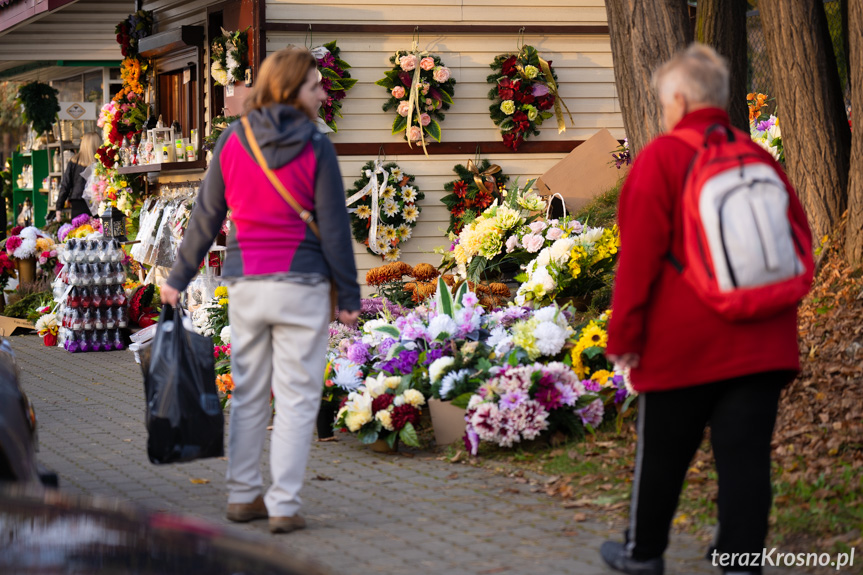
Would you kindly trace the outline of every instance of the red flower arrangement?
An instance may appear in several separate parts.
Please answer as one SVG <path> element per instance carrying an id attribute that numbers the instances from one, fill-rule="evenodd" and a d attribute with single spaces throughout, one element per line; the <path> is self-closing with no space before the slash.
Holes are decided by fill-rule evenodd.
<path id="1" fill-rule="evenodd" d="M 0 291 L 4 290 L 11 278 L 14 277 L 16 267 L 14 261 L 10 259 L 5 250 L 1 250 L 0 253 Z"/>
<path id="2" fill-rule="evenodd" d="M 337 46 L 335 41 L 316 48 L 312 52 L 316 58 L 318 69 L 322 76 L 321 85 L 327 91 L 328 97 L 326 101 L 319 110 L 319 116 L 333 132 L 337 132 L 336 116 L 341 118 L 341 102 L 346 96 L 346 92 L 356 84 L 357 79 L 353 79 L 347 71 L 351 66 L 345 61 L 340 59 L 340 50 Z"/>
<path id="3" fill-rule="evenodd" d="M 392 414 L 392 424 L 394 429 L 398 431 L 404 428 L 409 423 L 414 426 L 418 425 L 420 418 L 420 410 L 413 406 L 408 404 L 394 407 Z"/>
<path id="4" fill-rule="evenodd" d="M 492 121 L 500 127 L 504 144 L 515 152 L 527 137 L 539 135 L 539 126 L 547 119 L 556 114 L 559 132 L 565 131 L 565 127 L 560 104 L 566 107 L 558 95 L 557 77 L 551 65 L 540 57 L 536 49 L 531 46 L 524 46 L 518 55 L 505 54 L 497 56 L 490 66 L 495 73 L 488 76 L 487 82 L 494 85 L 487 96 L 494 102 L 489 108 Z"/>
<path id="5" fill-rule="evenodd" d="M 480 213 L 491 205 L 494 201 L 502 198 L 502 191 L 508 181 L 508 177 L 502 173 L 499 166 L 490 164 L 488 160 L 482 160 L 478 165 L 469 160 L 467 167 L 460 164 L 455 166 L 453 170 L 459 178 L 444 185 L 444 190 L 452 192 L 440 199 L 450 211 L 450 222 L 447 232 L 459 233 L 465 222 L 471 221 Z"/>

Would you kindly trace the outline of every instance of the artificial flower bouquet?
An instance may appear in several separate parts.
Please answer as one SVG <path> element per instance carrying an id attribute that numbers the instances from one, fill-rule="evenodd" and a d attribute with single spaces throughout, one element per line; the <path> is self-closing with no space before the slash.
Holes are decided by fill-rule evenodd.
<path id="1" fill-rule="evenodd" d="M 776 116 L 768 112 L 769 95 L 760 93 L 749 93 L 746 98 L 749 111 L 750 135 L 752 140 L 767 151 L 778 161 L 784 163 L 785 159 L 779 120 Z"/>
<path id="2" fill-rule="evenodd" d="M 469 160 L 466 166 L 459 164 L 454 167 L 454 171 L 459 178 L 444 185 L 444 189 L 450 193 L 440 199 L 447 207 L 450 213 L 450 222 L 447 231 L 458 233 L 462 230 L 465 221 L 471 221 L 475 219 L 477 214 L 490 207 L 493 202 L 502 200 L 508 179 L 506 175 L 501 172 L 500 166 L 491 164 L 488 160 L 484 159 L 476 162 Z"/>
<path id="3" fill-rule="evenodd" d="M 319 110 L 318 116 L 333 133 L 338 131 L 336 117 L 343 117 L 341 111 L 342 105 L 341 101 L 346 97 L 346 92 L 356 84 L 357 79 L 352 78 L 347 70 L 351 68 L 349 64 L 340 58 L 340 51 L 335 40 L 313 49 L 312 53 L 316 59 L 321 78 L 321 85 L 327 93 L 327 99 Z"/>
<path id="4" fill-rule="evenodd" d="M 441 123 L 444 119 L 444 113 L 453 103 L 455 79 L 451 77 L 451 70 L 444 65 L 439 56 L 415 49 L 408 51 L 397 51 L 390 59 L 393 69 L 385 73 L 385 77 L 375 83 L 387 89 L 389 96 L 383 107 L 384 112 L 395 108 L 397 113 L 392 126 L 392 134 L 404 133 L 404 137 L 409 143 L 420 143 L 424 148 L 427 140 L 441 141 Z"/>
<path id="5" fill-rule="evenodd" d="M 227 408 L 230 404 L 234 387 L 233 378 L 231 372 L 231 365 L 230 361 L 231 351 L 230 339 L 228 336 L 228 342 L 222 345 L 214 345 L 214 358 L 216 378 L 216 386 L 220 394 L 220 403 L 223 410 Z"/>
<path id="6" fill-rule="evenodd" d="M 14 260 L 10 258 L 5 249 L 0 249 L 0 303 L 4 302 L 2 294 L 9 282 L 16 274 L 16 268 Z"/>
<path id="7" fill-rule="evenodd" d="M 53 243 L 47 235 L 36 227 L 30 226 L 26 227 L 16 226 L 10 232 L 9 236 L 5 241 L 4 245 L 7 256 L 11 259 L 19 260 L 37 258 L 41 253 L 39 248 L 40 244 L 43 248 L 50 247 Z"/>
<path id="8" fill-rule="evenodd" d="M 450 235 L 452 242 L 449 250 L 439 249 L 435 251 L 443 256 L 443 265 L 450 268 L 454 267 L 460 278 L 478 282 L 484 275 L 499 269 L 508 263 L 521 263 L 516 255 L 505 252 L 506 242 L 511 234 L 524 225 L 532 223 L 546 207 L 546 203 L 532 189 L 533 179 L 520 189 L 517 181 L 505 192 L 503 201 L 494 203 L 477 216 L 475 220 L 466 223 L 458 236 Z"/>
<path id="9" fill-rule="evenodd" d="M 607 228 L 584 226 L 576 220 L 565 219 L 533 222 L 526 233 L 522 230 L 510 238 L 513 248 L 519 247 L 530 253 L 536 253 L 536 257 L 524 266 L 525 271 L 515 278 L 521 282 L 514 301 L 521 306 L 529 302 L 542 306 L 560 297 L 588 298 L 592 292 L 608 283 L 608 276 L 616 264 L 620 242 L 617 225 Z"/>
<path id="10" fill-rule="evenodd" d="M 192 313 L 192 322 L 196 331 L 202 335 L 213 337 L 214 345 L 225 345 L 230 343 L 230 332 L 228 311 L 229 301 L 227 287 L 220 286 L 215 289 L 213 298 L 205 303 Z"/>
<path id="11" fill-rule="evenodd" d="M 60 327 L 55 313 L 50 313 L 50 306 L 39 310 L 42 314 L 36 322 L 35 327 L 37 333 L 43 341 L 43 344 L 47 347 L 53 347 L 57 345 L 57 339 Z"/>
<path id="12" fill-rule="evenodd" d="M 87 214 L 82 214 L 72 219 L 70 223 L 63 224 L 58 231 L 58 238 L 60 242 L 65 242 L 71 238 L 79 239 L 88 237 L 93 234 L 102 232 L 102 224 L 100 219 L 88 216 Z"/>
<path id="13" fill-rule="evenodd" d="M 600 396 L 607 411 L 616 413 L 617 430 L 621 430 L 623 418 L 630 413 L 630 407 L 637 394 L 629 384 L 627 371 L 616 368 L 605 356 L 608 338 L 607 327 L 612 311 L 608 310 L 597 318 L 590 320 L 579 326 L 572 340 L 574 344 L 569 353 L 569 360 L 573 370 L 587 390 Z"/>
<path id="14" fill-rule="evenodd" d="M 440 274 L 436 268 L 430 264 L 420 263 L 413 267 L 403 262 L 393 262 L 370 269 L 366 275 L 366 285 L 375 288 L 377 295 L 397 305 L 407 307 L 414 307 L 433 295 L 436 290 L 436 279 Z"/>

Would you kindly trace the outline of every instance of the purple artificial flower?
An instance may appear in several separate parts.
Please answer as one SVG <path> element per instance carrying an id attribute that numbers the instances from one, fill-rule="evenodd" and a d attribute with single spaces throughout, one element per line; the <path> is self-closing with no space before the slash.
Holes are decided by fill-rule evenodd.
<path id="1" fill-rule="evenodd" d="M 593 380 L 587 379 L 582 381 L 586 391 L 597 392 L 601 390 L 601 385 L 597 382 Z"/>
<path id="2" fill-rule="evenodd" d="M 628 394 L 628 391 L 625 387 L 617 390 L 615 394 L 614 400 L 615 404 L 619 404 L 623 402 L 626 398 Z"/>
<path id="3" fill-rule="evenodd" d="M 541 97 L 546 95 L 550 92 L 546 85 L 539 83 L 535 83 L 532 88 L 532 95 L 535 97 Z"/>
<path id="4" fill-rule="evenodd" d="M 548 377 L 543 377 L 538 383 L 538 389 L 535 395 L 536 400 L 542 407 L 548 411 L 559 408 L 562 404 L 562 400 L 563 396 L 561 392 L 557 387 L 554 382 L 545 381 Z"/>
<path id="5" fill-rule="evenodd" d="M 578 396 L 573 388 L 560 382 L 555 382 L 555 389 L 560 393 L 560 404 L 568 406 L 572 406 L 576 403 Z"/>
<path id="6" fill-rule="evenodd" d="M 396 344 L 396 340 L 389 337 L 385 339 L 378 345 L 377 350 L 378 355 L 385 356 L 392 347 Z"/>
<path id="7" fill-rule="evenodd" d="M 399 354 L 398 359 L 397 368 L 402 374 L 406 374 L 412 371 L 418 360 L 420 352 L 417 350 L 410 350 L 408 351 L 404 351 Z"/>
<path id="8" fill-rule="evenodd" d="M 469 425 L 468 425 L 463 439 L 466 450 L 472 455 L 476 455 L 478 451 L 479 443 L 479 438 L 475 430 Z"/>
<path id="9" fill-rule="evenodd" d="M 604 413 L 604 407 L 601 399 L 596 399 L 585 407 L 575 411 L 582 419 L 582 423 L 586 426 L 590 426 L 594 428 L 598 427 L 602 421 Z"/>
<path id="10" fill-rule="evenodd" d="M 529 397 L 525 393 L 519 390 L 513 390 L 515 391 L 510 391 L 501 396 L 499 403 L 500 410 L 514 409 L 523 403 Z"/>
<path id="11" fill-rule="evenodd" d="M 65 223 L 58 229 L 58 238 L 60 242 L 64 241 L 69 233 L 74 229 L 69 223 Z"/>
<path id="12" fill-rule="evenodd" d="M 361 365 L 367 362 L 370 358 L 369 350 L 370 346 L 360 341 L 356 341 L 348 347 L 347 358 L 355 364 Z"/>
<path id="13" fill-rule="evenodd" d="M 73 229 L 80 227 L 88 223 L 90 219 L 90 214 L 81 214 L 71 220 L 71 225 Z"/>
<path id="14" fill-rule="evenodd" d="M 775 117 L 771 117 L 767 120 L 761 121 L 756 124 L 756 129 L 761 132 L 769 130 L 775 123 Z"/>
<path id="15" fill-rule="evenodd" d="M 435 360 L 446 355 L 444 349 L 433 348 L 435 349 L 429 349 L 426 353 L 426 358 L 423 365 L 429 365 Z"/>

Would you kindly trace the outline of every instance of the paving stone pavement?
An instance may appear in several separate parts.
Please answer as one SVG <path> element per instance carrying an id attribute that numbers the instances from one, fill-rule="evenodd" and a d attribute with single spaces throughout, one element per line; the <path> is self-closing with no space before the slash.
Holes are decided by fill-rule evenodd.
<path id="1" fill-rule="evenodd" d="M 432 453 L 417 453 L 413 457 L 376 454 L 344 435 L 338 442 L 314 442 L 302 496 L 309 529 L 288 535 L 269 535 L 266 522 L 230 526 L 280 542 L 288 552 L 319 562 L 337 574 L 485 575 L 490 574 L 594 575 L 609 574 L 598 555 L 599 544 L 607 538 L 619 538 L 618 530 L 596 522 L 574 522 L 574 511 L 563 509 L 559 502 L 485 469 L 464 465 L 455 466 L 436 460 Z M 58 348 L 43 348 L 40 338 L 30 335 L 10 338 L 22 373 L 22 384 L 34 404 L 39 422 L 40 462 L 59 473 L 61 488 L 69 493 L 117 497 L 151 509 L 195 516 L 224 526 L 226 460 L 214 459 L 158 467 L 147 460 L 142 377 L 131 352 L 69 354 Z M 702 559 L 703 545 L 678 536 L 666 556 L 668 574 L 719 573 Z M 191 483 L 192 478 L 210 480 L 204 484 Z"/>

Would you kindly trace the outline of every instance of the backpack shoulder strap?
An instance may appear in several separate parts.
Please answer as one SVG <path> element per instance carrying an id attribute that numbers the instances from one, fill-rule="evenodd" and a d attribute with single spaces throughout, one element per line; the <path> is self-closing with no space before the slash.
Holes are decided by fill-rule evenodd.
<path id="1" fill-rule="evenodd" d="M 276 189 L 285 200 L 299 215 L 317 237 L 320 238 L 320 234 L 316 223 L 312 214 L 301 206 L 278 178 L 274 172 L 269 168 L 253 133 L 247 117 L 243 116 L 241 120 L 245 132 L 246 138 L 258 164 Z"/>

